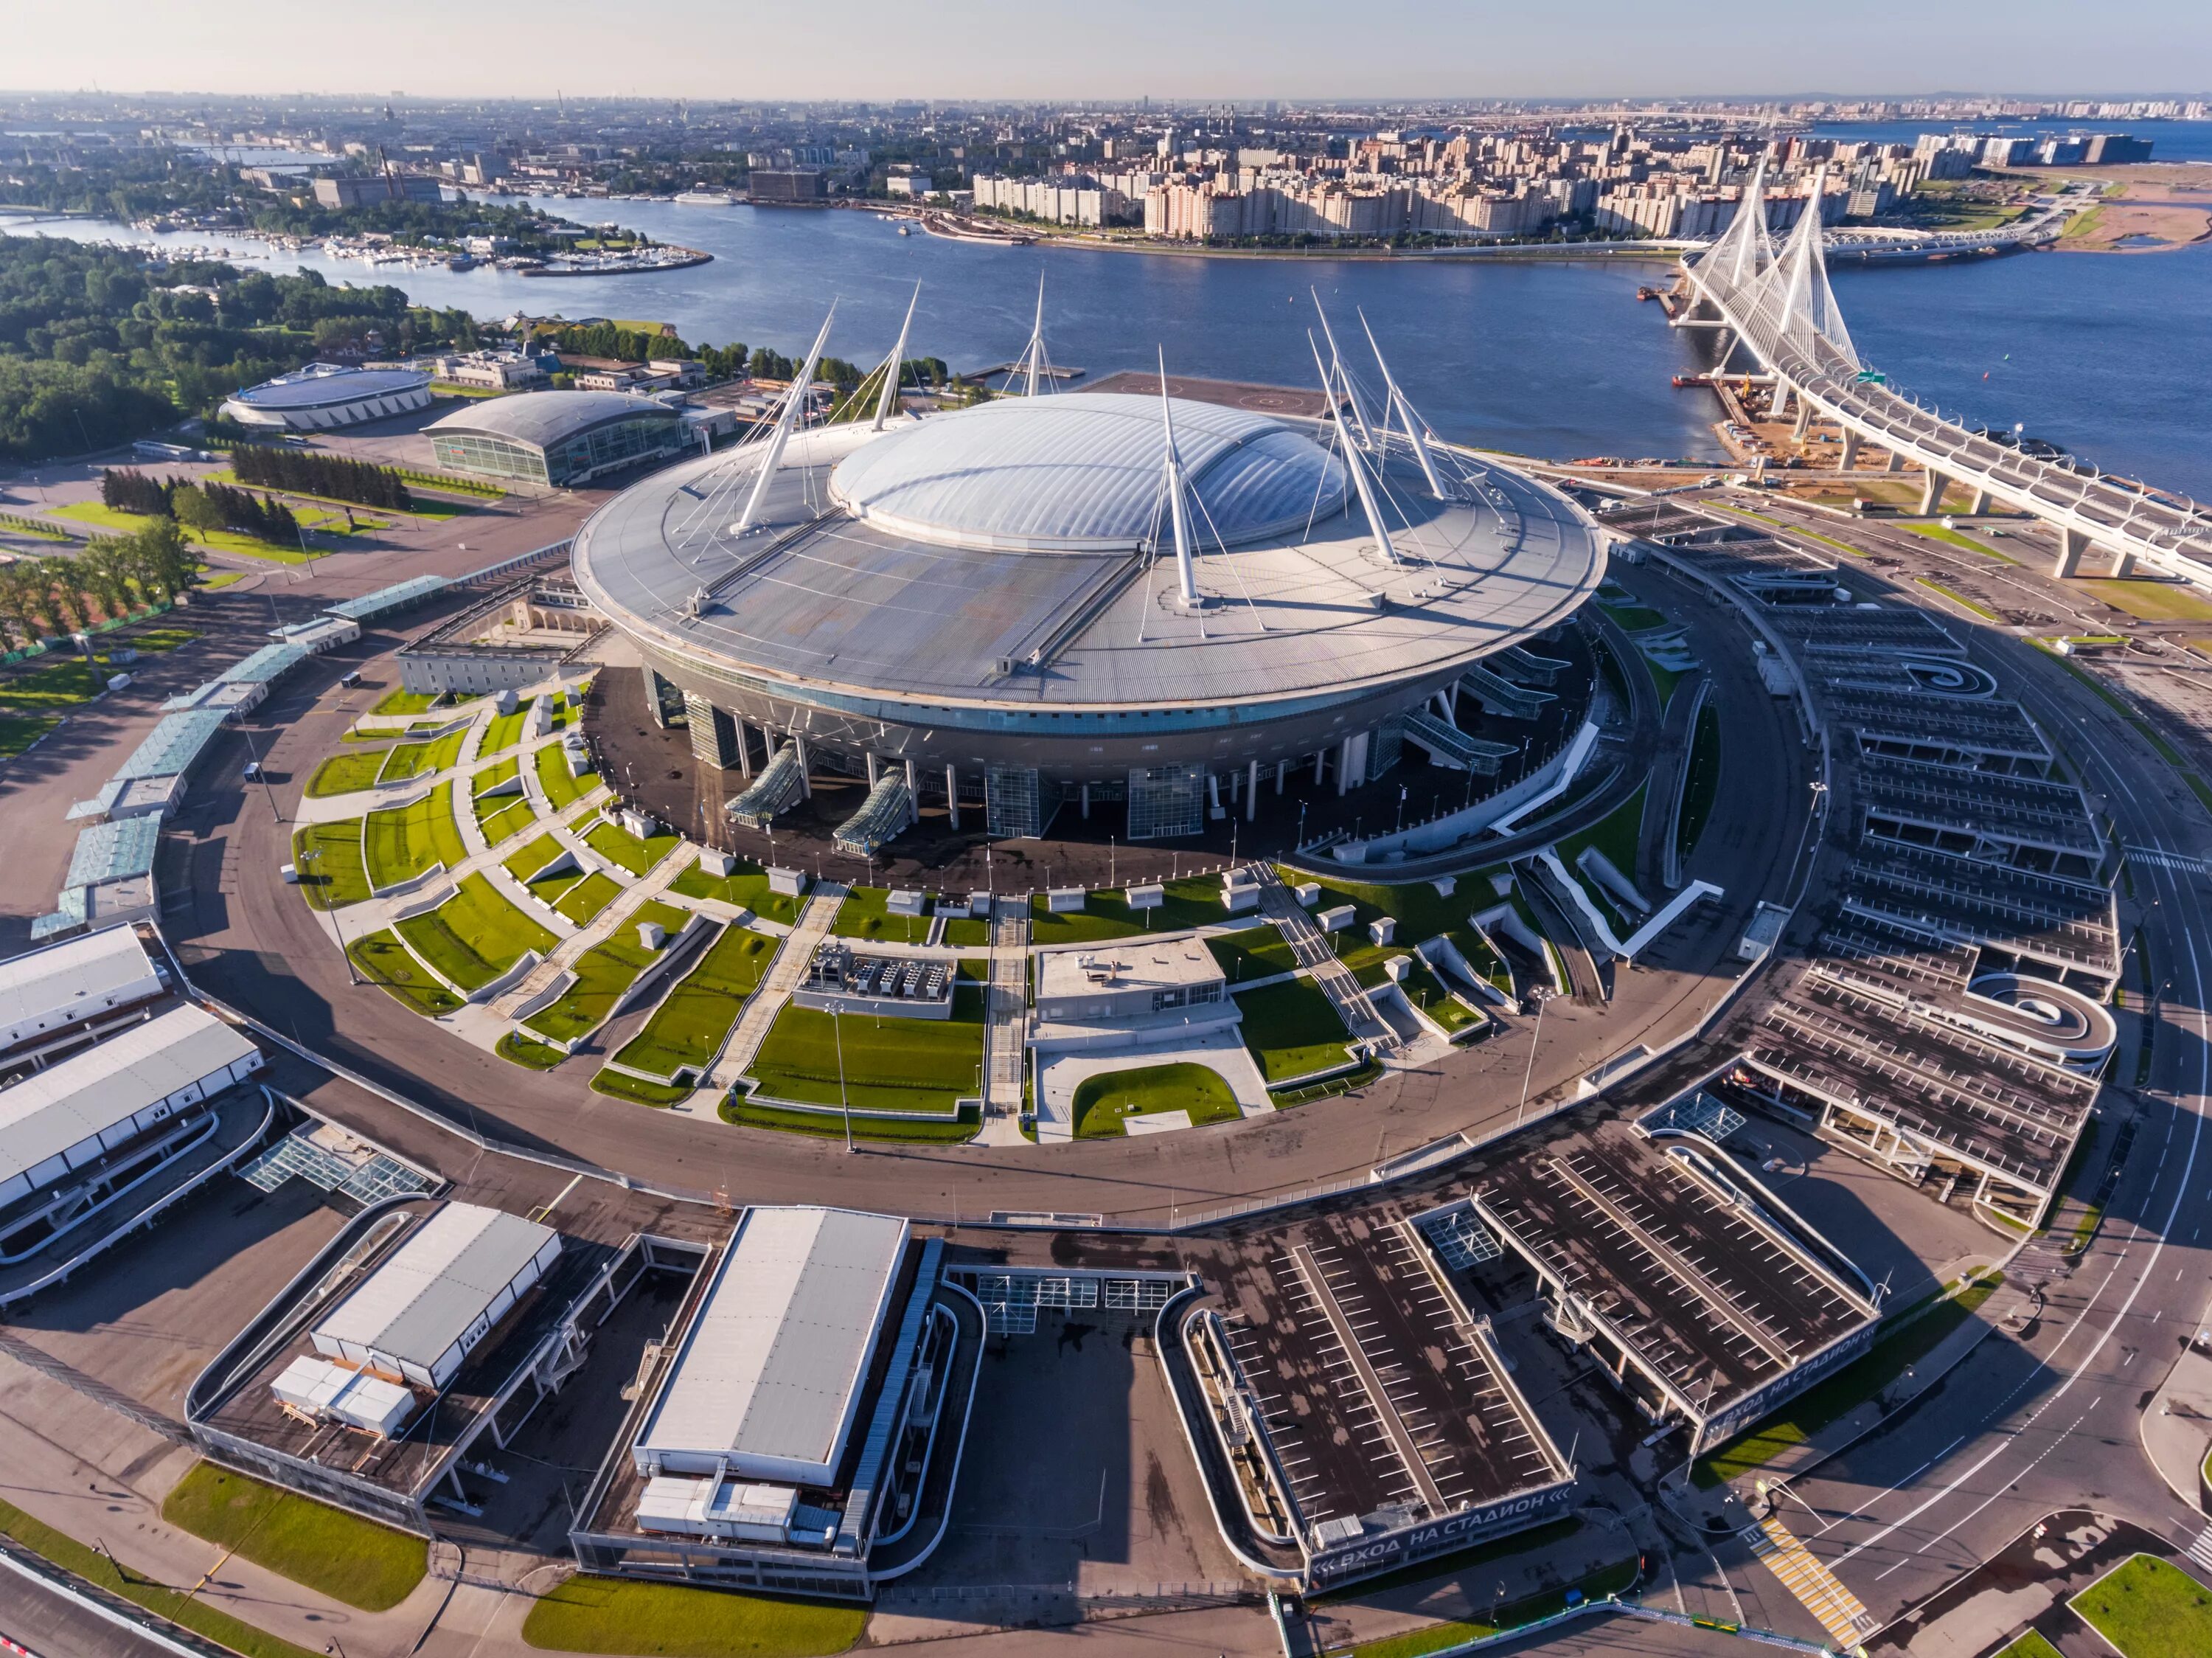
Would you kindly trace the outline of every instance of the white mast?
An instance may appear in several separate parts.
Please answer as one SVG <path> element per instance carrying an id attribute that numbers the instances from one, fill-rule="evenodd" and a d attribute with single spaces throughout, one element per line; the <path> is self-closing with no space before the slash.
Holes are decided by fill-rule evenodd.
<path id="1" fill-rule="evenodd" d="M 1033 398 L 1039 394 L 1040 372 L 1043 365 L 1044 350 L 1042 326 L 1042 304 L 1044 287 L 1043 275 L 1041 271 L 1032 335 L 1024 355 L 1026 368 L 1025 395 Z"/>
<path id="2" fill-rule="evenodd" d="M 1313 299 L 1321 321 L 1324 337 L 1330 347 L 1330 365 L 1335 378 L 1342 382 L 1343 395 L 1351 402 L 1353 422 L 1358 430 L 1363 446 L 1373 443 L 1373 439 L 1367 419 L 1356 392 L 1343 368 L 1331 328 L 1316 291 L 1310 288 L 1310 295 Z"/>
<path id="3" fill-rule="evenodd" d="M 1180 601 L 1185 608 L 1196 609 L 1201 602 L 1195 584 L 1193 557 L 1184 495 L 1184 485 L 1173 429 L 1171 407 L 1167 391 L 1163 347 L 1159 356 L 1160 387 L 1165 436 L 1165 481 L 1170 497 L 1171 521 L 1178 574 Z"/>
<path id="4" fill-rule="evenodd" d="M 787 392 L 756 480 L 739 518 L 727 527 L 732 537 L 741 537 L 752 531 L 768 492 L 771 479 L 781 460 L 797 414 L 803 405 L 834 318 L 835 301 L 801 368 Z"/>
<path id="5" fill-rule="evenodd" d="M 1344 459 L 1352 474 L 1366 521 L 1385 561 L 1394 565 L 1400 563 L 1365 472 L 1364 459 L 1351 441 L 1343 419 L 1341 408 L 1331 388 L 1329 371 L 1322 364 L 1318 348 L 1309 333 L 1309 342 L 1315 353 L 1317 370 L 1321 371 L 1328 399 L 1330 413 L 1344 451 Z"/>
<path id="6" fill-rule="evenodd" d="M 1432 497 L 1441 501 L 1451 498 L 1437 471 L 1426 442 L 1425 427 L 1391 375 L 1361 308 L 1356 311 L 1384 381 L 1386 391 L 1385 429 L 1394 410 L 1402 420 L 1406 435 Z"/>
<path id="7" fill-rule="evenodd" d="M 886 365 L 884 383 L 880 394 L 872 429 L 877 432 L 883 430 L 888 418 L 896 408 L 897 388 L 902 377 L 904 355 L 912 319 L 918 299 L 921 284 L 917 283 L 896 344 Z"/>

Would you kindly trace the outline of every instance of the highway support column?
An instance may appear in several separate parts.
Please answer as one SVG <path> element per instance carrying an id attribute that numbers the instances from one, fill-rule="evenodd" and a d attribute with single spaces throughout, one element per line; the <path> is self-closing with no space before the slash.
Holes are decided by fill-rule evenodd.
<path id="1" fill-rule="evenodd" d="M 1944 494 L 1951 480 L 1940 472 L 1929 469 L 1924 472 L 1923 485 L 1919 510 L 1920 516 L 1932 516 L 1938 509 Z"/>
<path id="2" fill-rule="evenodd" d="M 1972 499 L 1969 508 L 1969 515 L 1978 517 L 1987 515 L 1991 510 L 1992 498 L 1987 487 L 1977 486 L 1974 491 Z"/>
<path id="3" fill-rule="evenodd" d="M 2065 526 L 2059 526 L 2059 552 L 2052 570 L 2054 577 L 2063 579 L 2078 576 L 2082 558 L 2088 549 L 2088 539 L 2086 533 Z"/>
<path id="4" fill-rule="evenodd" d="M 1838 466 L 1838 471 L 1850 471 L 1855 469 L 1859 455 L 1861 438 L 1857 431 L 1847 424 L 1839 427 L 1841 436 L 1841 448 Z"/>

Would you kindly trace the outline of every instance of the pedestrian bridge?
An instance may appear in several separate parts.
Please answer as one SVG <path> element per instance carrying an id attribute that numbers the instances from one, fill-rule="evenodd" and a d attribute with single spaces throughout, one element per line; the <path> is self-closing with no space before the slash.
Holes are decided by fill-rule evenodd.
<path id="1" fill-rule="evenodd" d="M 1720 368 L 1740 344 L 1776 379 L 1776 412 L 1795 405 L 1800 434 L 1815 418 L 1833 423 L 1842 431 L 1844 469 L 1853 466 L 1862 443 L 1871 442 L 1924 471 L 1921 512 L 1933 514 L 1953 482 L 1971 489 L 1977 514 L 1996 503 L 2029 514 L 2057 529 L 2061 545 L 2054 574 L 2073 576 L 2093 551 L 2109 558 L 2113 575 L 2125 574 L 2136 564 L 2212 588 L 2212 515 L 2191 501 L 2130 482 L 2032 457 L 2014 448 L 1973 432 L 1893 389 L 1858 357 L 1830 287 L 1818 212 L 1808 210 L 1778 247 L 1769 236 L 1763 208 L 1763 164 L 1727 233 L 1705 252 L 1683 261 L 1695 302 L 1685 320 L 1710 307 L 1726 339 Z"/>

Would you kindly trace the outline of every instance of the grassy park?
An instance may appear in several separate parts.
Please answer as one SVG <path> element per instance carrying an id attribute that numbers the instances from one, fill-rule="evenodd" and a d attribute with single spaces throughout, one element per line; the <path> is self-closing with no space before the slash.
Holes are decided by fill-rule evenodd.
<path id="1" fill-rule="evenodd" d="M 1336 952 L 1356 973 L 1376 966 L 1389 955 L 1410 954 L 1414 945 L 1443 935 L 1458 948 L 1473 972 L 1497 984 L 1510 984 L 1510 974 L 1470 922 L 1471 915 L 1499 901 L 1484 873 L 1460 875 L 1449 897 L 1440 893 L 1431 881 L 1388 886 L 1340 881 L 1322 881 L 1316 909 L 1328 909 L 1350 902 L 1355 911 L 1352 927 L 1336 935 Z M 1396 917 L 1394 944 L 1377 948 L 1368 940 L 1368 923 L 1385 915 Z M 1301 871 L 1284 867 L 1279 872 L 1285 882 L 1294 885 L 1311 879 Z"/>
<path id="2" fill-rule="evenodd" d="M 374 716 L 412 715 L 426 712 L 440 704 L 441 693 L 410 692 L 404 689 L 395 689 L 386 693 L 368 711 Z"/>
<path id="3" fill-rule="evenodd" d="M 460 882 L 453 897 L 432 911 L 396 922 L 395 929 L 417 955 L 452 984 L 471 993 L 511 968 L 527 951 L 550 952 L 556 941 L 553 934 L 507 901 L 482 874 L 472 874 Z"/>
<path id="4" fill-rule="evenodd" d="M 346 953 L 365 980 L 382 989 L 416 1013 L 430 1018 L 455 1011 L 464 1004 L 425 970 L 393 931 L 388 929 L 351 941 Z"/>
<path id="5" fill-rule="evenodd" d="M 535 698 L 526 698 L 519 701 L 514 712 L 495 716 L 489 723 L 478 749 L 479 758 L 486 758 L 501 754 L 515 746 L 521 739 L 526 718 Z"/>
<path id="6" fill-rule="evenodd" d="M 389 750 L 380 748 L 339 753 L 325 758 L 311 776 L 305 789 L 309 797 L 324 798 L 365 790 L 374 785 Z"/>
<path id="7" fill-rule="evenodd" d="M 293 857 L 301 891 L 313 908 L 328 910 L 368 900 L 372 895 L 362 851 L 363 820 L 348 818 L 297 829 L 293 838 Z"/>
<path id="8" fill-rule="evenodd" d="M 405 1600 L 427 1570 L 427 1541 L 331 1506 L 202 1460 L 171 1491 L 161 1507 L 163 1520 L 296 1582 L 362 1611 L 382 1612 Z"/>
<path id="9" fill-rule="evenodd" d="M 1207 948 L 1232 984 L 1296 971 L 1296 958 L 1278 928 L 1270 923 L 1236 932 L 1212 935 L 1206 940 Z"/>
<path id="10" fill-rule="evenodd" d="M 2201 1658 L 2212 1649 L 2212 1591 L 2171 1563 L 2139 1553 L 2101 1577 L 2067 1604 L 2124 1658 Z"/>
<path id="11" fill-rule="evenodd" d="M 860 1641 L 869 1615 L 866 1606 L 798 1600 L 677 1585 L 579 1575 L 559 1585 L 533 1604 L 523 1625 L 523 1639 L 534 1649 L 602 1655 L 636 1655 L 642 1658 L 823 1658 L 845 1652 Z"/>
<path id="12" fill-rule="evenodd" d="M 1240 994 L 1236 999 L 1243 1016 L 1239 1032 L 1271 1088 L 1351 1063 L 1346 1049 L 1350 1038 L 1333 1005 L 1311 979 L 1302 978 Z"/>
<path id="13" fill-rule="evenodd" d="M 617 1063 L 653 1076 L 672 1079 L 681 1070 L 702 1071 L 719 1051 L 776 953 L 778 940 L 730 924 L 663 1000 L 637 1034 L 612 1057 Z"/>
<path id="14" fill-rule="evenodd" d="M 963 983 L 956 987 L 953 1018 L 946 1021 L 892 1017 L 859 1013 L 842 1016 L 790 1003 L 781 1011 L 758 1050 L 751 1071 L 761 1099 L 836 1107 L 843 1098 L 858 1109 L 952 1116 L 957 1100 L 978 1096 L 983 1048 L 983 991 Z"/>
<path id="15" fill-rule="evenodd" d="M 367 817 L 363 841 L 366 865 L 371 886 L 380 890 L 420 876 L 441 863 L 449 870 L 460 864 L 466 854 L 453 811 L 453 783 L 448 780 L 411 805 L 374 811 Z"/>
<path id="16" fill-rule="evenodd" d="M 745 910 L 760 917 L 788 925 L 794 924 L 805 899 L 770 891 L 767 873 L 759 866 L 740 859 L 729 876 L 714 876 L 695 864 L 672 881 L 670 890 L 678 895 L 696 899 L 717 900 Z"/>
<path id="17" fill-rule="evenodd" d="M 420 742 L 401 742 L 386 752 L 376 780 L 380 784 L 402 782 L 445 770 L 457 763 L 465 731 L 455 731 L 443 737 Z"/>
<path id="18" fill-rule="evenodd" d="M 921 944 L 927 941 L 932 923 L 927 913 L 919 917 L 891 914 L 887 908 L 890 889 L 861 887 L 852 888 L 839 908 L 831 930 L 836 936 L 866 940 Z"/>
<path id="19" fill-rule="evenodd" d="M 598 774 L 588 771 L 576 777 L 570 774 L 564 748 L 558 743 L 547 743 L 538 749 L 532 759 L 545 796 L 551 808 L 557 813 L 575 802 L 598 785 Z"/>
<path id="20" fill-rule="evenodd" d="M 615 932 L 571 964 L 575 980 L 560 1000 L 525 1021 L 525 1028 L 556 1041 L 574 1041 L 603 1022 L 636 979 L 658 959 L 659 953 L 647 948 L 639 940 L 635 923 L 651 922 L 661 924 L 668 937 L 660 948 L 669 948 L 693 913 L 657 901 L 642 904 Z"/>
<path id="21" fill-rule="evenodd" d="M 606 861 L 629 871 L 633 876 L 644 876 L 674 850 L 681 838 L 667 829 L 642 840 L 611 819 L 602 819 L 582 835 L 586 844 Z"/>
<path id="22" fill-rule="evenodd" d="M 1083 911 L 1055 913 L 1049 910 L 1047 896 L 1040 893 L 1031 899 L 1030 941 L 1034 945 L 1058 945 L 1096 942 L 1151 932 L 1185 930 L 1224 922 L 1230 917 L 1221 901 L 1222 888 L 1218 876 L 1193 877 L 1166 883 L 1164 905 L 1141 912 L 1130 910 L 1119 889 L 1088 893 Z"/>
<path id="23" fill-rule="evenodd" d="M 1226 1082 L 1210 1067 L 1190 1062 L 1136 1068 L 1094 1076 L 1078 1085 L 1072 1102 L 1077 1138 L 1118 1137 L 1125 1134 L 1127 1117 L 1177 1111 L 1187 1112 L 1194 1126 L 1238 1119 L 1243 1115 Z"/>
<path id="24" fill-rule="evenodd" d="M 1405 996 L 1449 1035 L 1456 1036 L 1462 1031 L 1483 1022 L 1483 1016 L 1452 995 L 1436 976 L 1415 958 L 1401 985 Z"/>
<path id="25" fill-rule="evenodd" d="M 623 891 L 620 885 L 602 872 L 593 871 L 566 887 L 551 903 L 556 911 L 578 926 L 586 926 L 606 908 Z"/>

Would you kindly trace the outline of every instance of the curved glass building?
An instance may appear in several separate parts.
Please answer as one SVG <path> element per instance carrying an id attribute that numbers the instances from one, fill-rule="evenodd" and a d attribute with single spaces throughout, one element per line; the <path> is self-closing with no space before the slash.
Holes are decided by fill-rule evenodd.
<path id="1" fill-rule="evenodd" d="M 690 441 L 679 412 L 651 399 L 617 392 L 544 391 L 473 400 L 426 427 L 439 466 L 464 472 L 562 486 L 579 485 L 599 474 L 684 450 Z"/>

